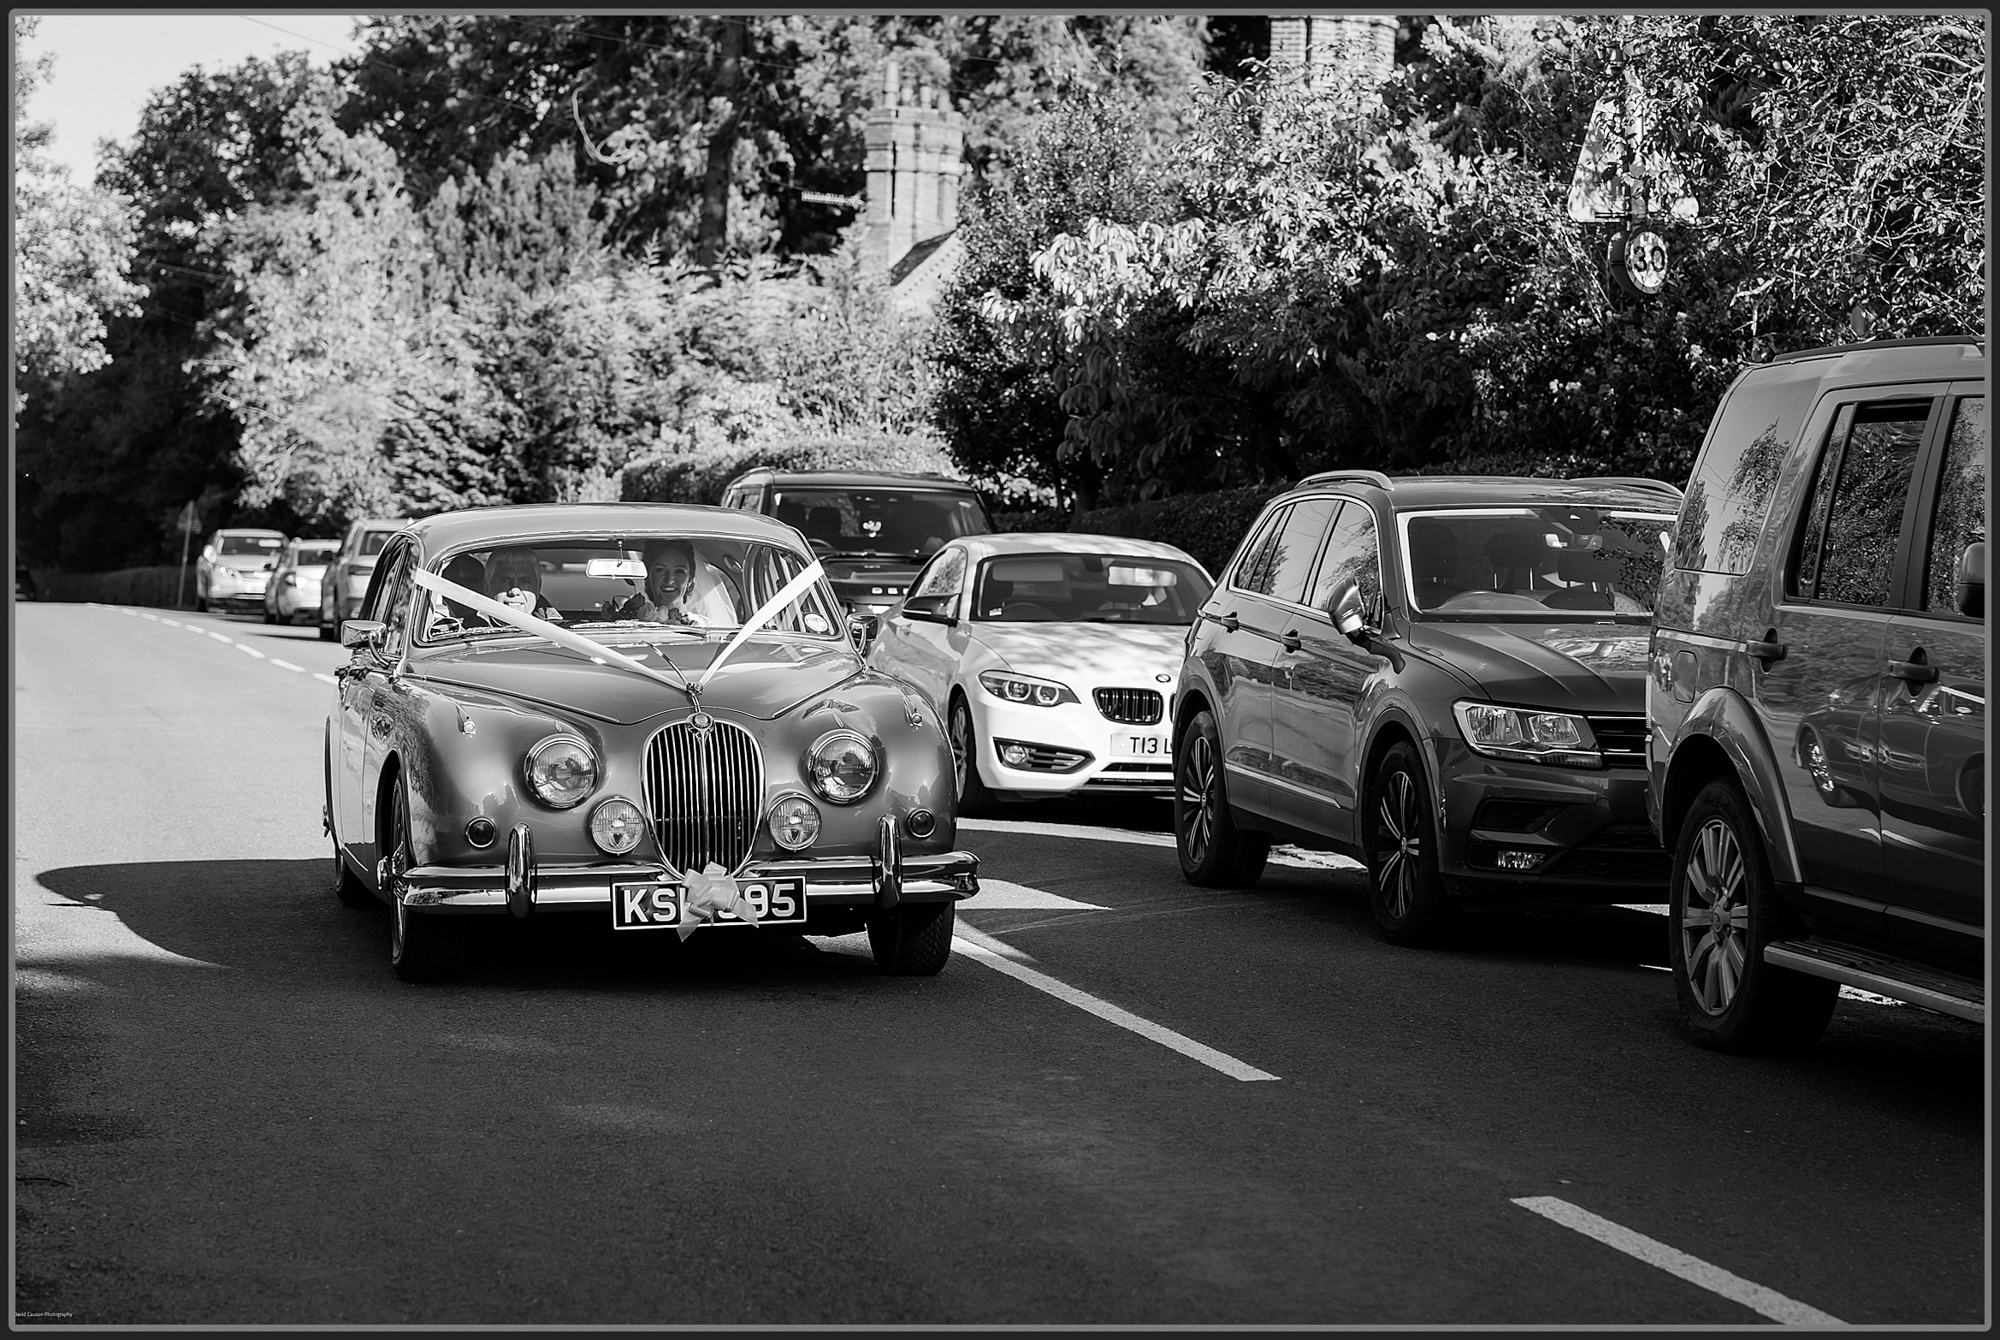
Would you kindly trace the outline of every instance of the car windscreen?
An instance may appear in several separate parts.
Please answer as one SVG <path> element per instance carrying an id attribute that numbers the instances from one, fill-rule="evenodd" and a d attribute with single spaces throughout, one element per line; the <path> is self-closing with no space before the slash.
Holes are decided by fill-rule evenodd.
<path id="1" fill-rule="evenodd" d="M 579 631 L 677 629 L 697 633 L 738 628 L 807 568 L 808 559 L 791 548 L 758 541 L 700 535 L 667 536 L 579 536 L 477 546 L 447 554 L 430 569 L 447 580 L 506 605 Z M 845 638 L 845 621 L 823 576 L 779 609 L 766 628 L 817 637 Z M 517 635 L 521 630 L 435 591 L 425 598 L 422 642 L 454 638 Z"/>
<path id="2" fill-rule="evenodd" d="M 282 538 L 275 536 L 230 535 L 224 534 L 218 540 L 217 553 L 222 556 L 275 556 L 275 552 L 281 548 L 284 542 Z"/>
<path id="3" fill-rule="evenodd" d="M 374 556 L 379 554 L 396 530 L 368 530 L 361 535 L 357 548 L 358 556 Z"/>
<path id="4" fill-rule="evenodd" d="M 1547 622 L 1553 619 L 1646 622 L 1650 616 L 1675 522 L 1669 515 L 1568 505 L 1405 512 L 1398 516 L 1412 608 L 1420 618 L 1459 621 Z"/>
<path id="5" fill-rule="evenodd" d="M 971 617 L 987 622 L 1091 622 L 1190 625 L 1212 588 L 1208 579 L 1192 564 L 1163 558 L 1087 553 L 1046 552 L 989 558 L 979 568 Z"/>
<path id="6" fill-rule="evenodd" d="M 801 531 L 819 553 L 900 558 L 916 562 L 930 556 L 951 539 L 991 531 L 984 511 L 975 495 L 937 489 L 834 488 L 779 488 L 774 491 L 769 514 Z"/>

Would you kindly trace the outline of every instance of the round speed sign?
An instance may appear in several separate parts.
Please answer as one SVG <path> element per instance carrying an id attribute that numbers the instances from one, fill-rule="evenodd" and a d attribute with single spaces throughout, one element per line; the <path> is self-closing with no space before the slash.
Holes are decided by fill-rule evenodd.
<path id="1" fill-rule="evenodd" d="M 1609 267 L 1616 282 L 1636 293 L 1648 296 L 1658 294 L 1665 284 L 1668 260 L 1668 248 L 1665 239 L 1651 230 L 1641 230 L 1628 235 L 1622 232 L 1613 237 L 1608 258 Z"/>

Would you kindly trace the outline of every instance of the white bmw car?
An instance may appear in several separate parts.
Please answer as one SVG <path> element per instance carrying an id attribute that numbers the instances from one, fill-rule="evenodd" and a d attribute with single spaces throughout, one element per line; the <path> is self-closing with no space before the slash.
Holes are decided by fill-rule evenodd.
<path id="1" fill-rule="evenodd" d="M 930 697 L 944 721 L 954 757 L 960 813 L 976 812 L 990 800 L 1051 798 L 1083 790 L 1171 794 L 1171 711 L 1187 632 L 1214 582 L 1195 559 L 1172 545 L 1100 535 L 1053 533 L 963 536 L 944 545 L 919 573 L 905 598 L 881 617 L 869 646 L 869 664 L 912 682 Z"/>

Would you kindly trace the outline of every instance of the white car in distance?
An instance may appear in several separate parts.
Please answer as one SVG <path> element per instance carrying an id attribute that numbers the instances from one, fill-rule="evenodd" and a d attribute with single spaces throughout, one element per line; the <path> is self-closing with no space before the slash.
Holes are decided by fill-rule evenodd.
<path id="1" fill-rule="evenodd" d="M 1193 557 L 1172 545 L 1102 535 L 1017 533 L 964 537 L 948 543 L 928 562 L 901 603 L 886 612 L 873 629 L 867 660 L 921 688 L 941 714 L 953 751 L 959 813 L 976 813 L 993 801 L 1053 798 L 1081 791 L 1171 795 L 1171 712 L 1187 632 L 1212 587 L 1212 578 Z"/>

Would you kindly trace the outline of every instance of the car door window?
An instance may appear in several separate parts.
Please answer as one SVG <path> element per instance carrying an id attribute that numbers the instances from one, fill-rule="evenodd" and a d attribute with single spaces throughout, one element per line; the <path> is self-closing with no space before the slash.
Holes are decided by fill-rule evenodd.
<path id="1" fill-rule="evenodd" d="M 380 616 L 386 627 L 383 643 L 384 658 L 392 663 L 400 660 L 408 633 L 409 613 L 411 605 L 410 548 L 406 546 L 393 558 L 394 569 L 387 580 L 386 605 Z"/>
<path id="2" fill-rule="evenodd" d="M 1797 568 L 1796 595 L 1835 603 L 1877 608 L 1889 606 L 1909 487 L 1932 407 L 1929 401 L 1875 402 L 1855 407 L 1843 438 L 1838 420 L 1822 457 Z M 1819 501 L 1830 480 L 1823 508 Z"/>
<path id="3" fill-rule="evenodd" d="M 1983 397 L 1969 397 L 1957 401 L 1945 449 L 1945 458 L 1930 530 L 1922 607 L 1933 614 L 1956 615 L 1956 578 L 1960 556 L 1967 545 L 1986 540 L 1985 509 L 1988 481 L 1988 438 Z"/>
<path id="4" fill-rule="evenodd" d="M 394 585 L 401 574 L 401 565 L 407 554 L 407 547 L 398 547 L 378 561 L 363 601 L 359 619 L 386 622 Z"/>
<path id="5" fill-rule="evenodd" d="M 1270 574 L 1263 591 L 1274 599 L 1295 605 L 1305 603 L 1313 566 L 1339 505 L 1339 500 L 1331 497 L 1307 498 L 1293 506 L 1277 539 L 1267 564 Z"/>
<path id="6" fill-rule="evenodd" d="M 1335 588 L 1344 580 L 1354 580 L 1361 596 L 1364 610 L 1376 610 L 1381 590 L 1380 567 L 1376 525 L 1372 512 L 1366 505 L 1348 500 L 1333 526 L 1313 578 L 1307 602 L 1314 609 L 1324 612 Z"/>
<path id="7" fill-rule="evenodd" d="M 1276 510 L 1267 518 L 1246 550 L 1230 582 L 1235 589 L 1254 594 L 1269 594 L 1270 560 L 1278 536 L 1291 509 L 1287 506 Z"/>

